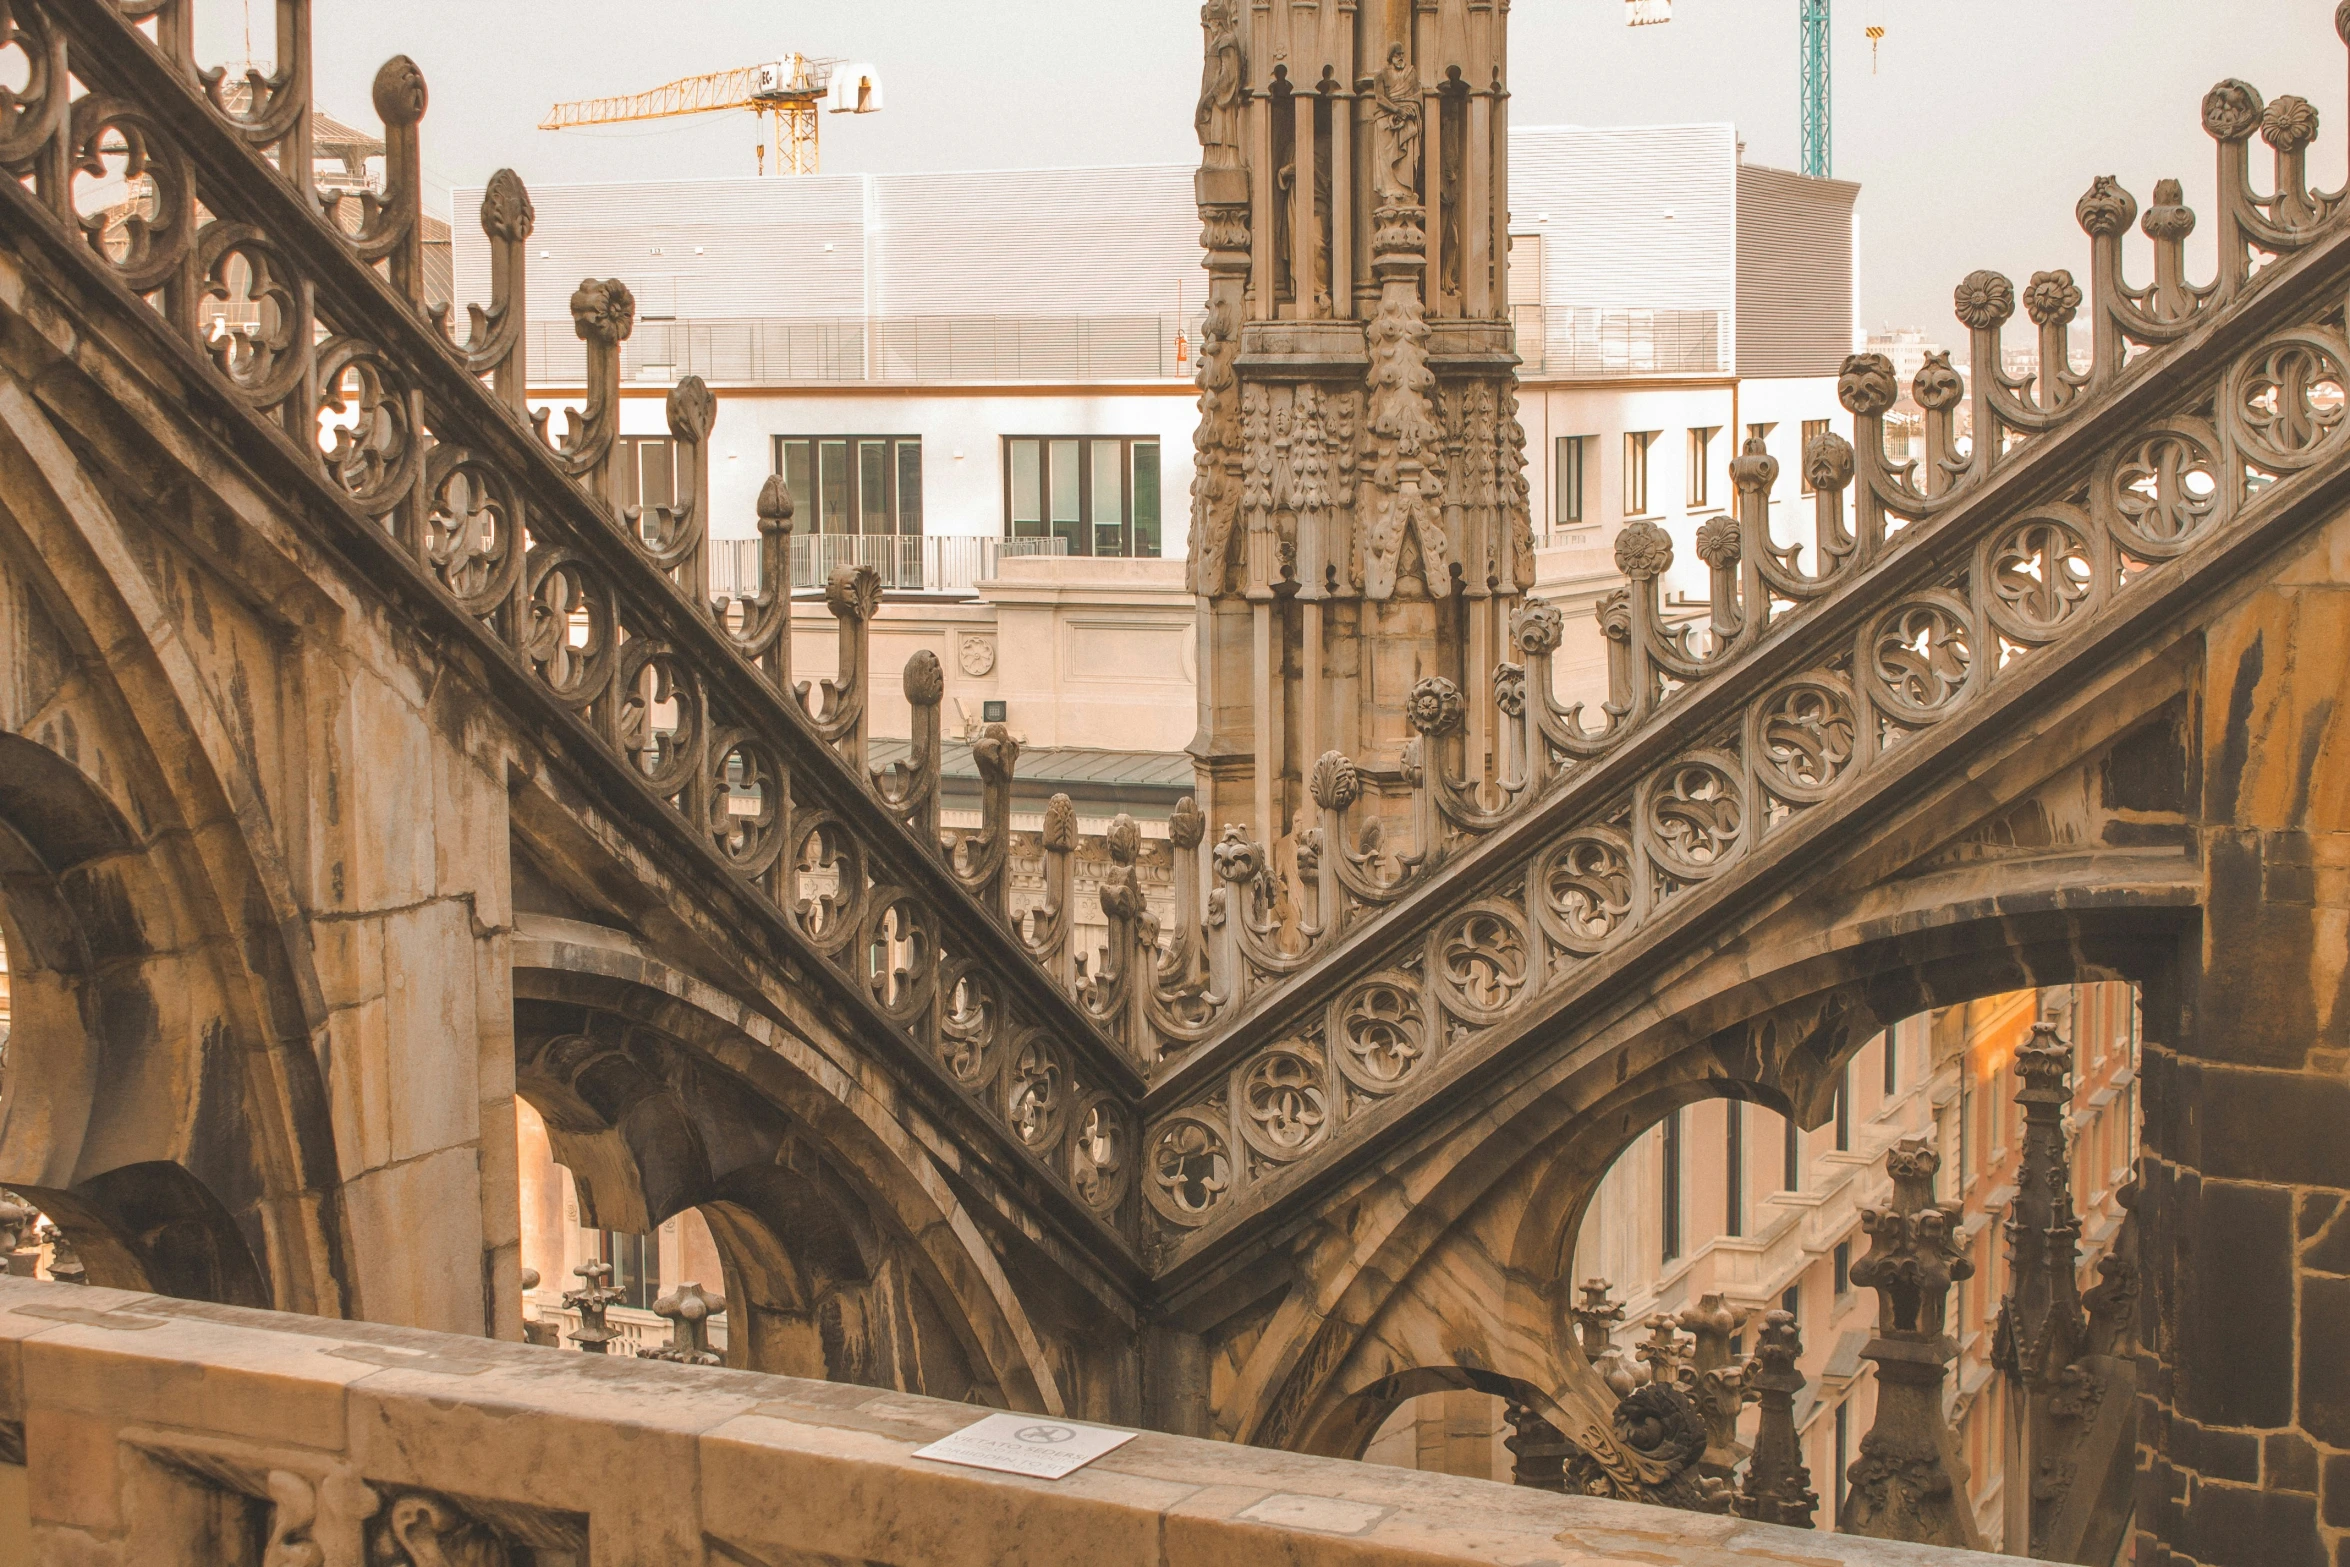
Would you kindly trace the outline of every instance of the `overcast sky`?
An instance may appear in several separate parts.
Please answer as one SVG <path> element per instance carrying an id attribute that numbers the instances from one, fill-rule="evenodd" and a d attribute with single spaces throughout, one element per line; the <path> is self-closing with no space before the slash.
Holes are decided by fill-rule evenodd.
<path id="1" fill-rule="evenodd" d="M 745 114 L 556 134 L 534 128 L 554 100 L 643 90 L 677 77 L 801 52 L 873 61 L 886 88 L 884 113 L 825 119 L 824 166 L 829 173 L 1193 160 L 1191 110 L 1200 72 L 1196 0 L 406 0 L 315 0 L 319 104 L 332 114 L 372 126 L 368 86 L 381 60 L 403 50 L 422 65 L 432 93 L 423 151 L 438 197 L 510 164 L 530 183 L 752 173 L 757 121 Z M 2221 75 L 2243 76 L 2270 97 L 2296 91 L 2315 102 L 2325 128 L 2315 155 L 2319 184 L 2341 184 L 2345 67 L 2328 0 L 1834 0 L 1835 174 L 1861 183 L 1862 313 L 1868 324 L 1918 324 L 1951 340 L 1949 288 L 1967 269 L 1992 265 L 2015 276 L 2087 259 L 2071 207 L 2094 173 L 2116 173 L 2143 203 L 2156 177 L 2181 176 L 2191 204 L 2207 214 L 2213 158 L 2196 116 L 2201 95 Z M 1621 0 L 1516 0 L 1512 13 L 1512 112 L 1517 125 L 1733 121 L 1754 161 L 1792 168 L 1798 162 L 1796 0 L 1677 0 L 1672 24 L 1626 29 Z M 236 6 L 201 6 L 208 60 L 244 54 Z M 252 0 L 254 54 L 270 54 L 268 0 Z M 1874 71 L 1864 28 L 1885 28 Z"/>

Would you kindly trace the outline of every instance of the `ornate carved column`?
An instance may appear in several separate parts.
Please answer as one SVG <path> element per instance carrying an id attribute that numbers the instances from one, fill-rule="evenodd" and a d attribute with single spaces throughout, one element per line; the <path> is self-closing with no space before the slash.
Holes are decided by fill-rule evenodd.
<path id="1" fill-rule="evenodd" d="M 1202 325 L 1190 577 L 1201 606 L 1200 798 L 1212 828 L 1233 824 L 1266 849 L 1266 875 L 1281 885 L 1267 900 L 1295 921 L 1296 832 L 1313 824 L 1304 781 L 1317 758 L 1334 751 L 1356 762 L 1364 790 L 1353 827 L 1403 826 L 1413 810 L 1406 758 L 1412 689 L 1439 676 L 1468 694 L 1466 784 L 1486 794 L 1499 766 L 1492 680 L 1512 599 L 1532 583 L 1531 541 L 1506 300 L 1506 159 L 1501 152 L 1505 9 L 1488 0 L 1417 0 L 1358 9 L 1357 0 L 1289 0 L 1278 7 L 1211 0 L 1201 10 L 1206 59 L 1195 123 L 1203 147 L 1196 187 L 1210 282 Z M 1428 282 L 1432 227 L 1449 213 L 1461 235 L 1453 268 L 1475 276 L 1446 290 Z M 1438 121 L 1449 115 L 1459 147 L 1438 157 Z"/>

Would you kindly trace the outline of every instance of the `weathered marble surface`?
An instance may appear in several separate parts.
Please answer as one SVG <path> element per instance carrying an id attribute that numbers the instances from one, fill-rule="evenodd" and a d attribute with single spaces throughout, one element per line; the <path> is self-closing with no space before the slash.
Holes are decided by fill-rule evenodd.
<path id="1" fill-rule="evenodd" d="M 0 1278 L 0 1419 L 22 1432 L 30 1517 L 0 1518 L 0 1549 L 28 1528 L 33 1561 L 175 1567 L 261 1560 L 262 1538 L 304 1530 L 325 1567 L 357 1567 L 335 1544 L 335 1529 L 497 1539 L 584 1564 L 858 1562 L 948 1567 L 963 1563 L 1483 1563 L 1737 1567 L 1794 1561 L 1826 1567 L 1989 1561 L 1974 1553 L 1894 1546 L 1151 1433 L 1058 1483 L 915 1460 L 913 1450 L 972 1421 L 972 1406 L 836 1384 L 623 1359 L 600 1359 L 480 1339 Z"/>

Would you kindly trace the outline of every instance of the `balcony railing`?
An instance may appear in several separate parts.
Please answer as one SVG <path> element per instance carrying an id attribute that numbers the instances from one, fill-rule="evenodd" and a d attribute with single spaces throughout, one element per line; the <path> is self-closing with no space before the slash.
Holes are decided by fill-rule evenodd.
<path id="1" fill-rule="evenodd" d="M 821 587 L 835 569 L 848 564 L 872 568 L 886 590 L 935 593 L 966 592 L 994 576 L 1002 558 L 1066 556 L 1068 541 L 1060 537 L 1012 539 L 967 535 L 795 535 L 790 539 L 788 557 L 792 588 L 802 590 Z M 761 588 L 757 539 L 722 539 L 709 542 L 710 588 L 714 595 L 752 598 Z"/>
<path id="2" fill-rule="evenodd" d="M 623 379 L 665 385 L 692 374 L 714 384 L 1005 382 L 1050 381 L 1074 382 L 1188 379 L 1196 368 L 1177 338 L 1194 332 L 1173 312 L 1153 315 L 1083 317 L 967 316 L 945 317 L 705 318 L 640 320 L 622 350 Z M 586 350 L 566 320 L 536 320 L 528 324 L 530 364 L 541 385 L 580 384 L 585 378 Z"/>
<path id="3" fill-rule="evenodd" d="M 1731 368 L 1731 346 L 1728 313 L 1712 310 L 1628 310 L 1520 305 L 1511 308 L 1524 373 L 1560 378 L 1597 379 L 1667 375 L 1721 375 Z"/>

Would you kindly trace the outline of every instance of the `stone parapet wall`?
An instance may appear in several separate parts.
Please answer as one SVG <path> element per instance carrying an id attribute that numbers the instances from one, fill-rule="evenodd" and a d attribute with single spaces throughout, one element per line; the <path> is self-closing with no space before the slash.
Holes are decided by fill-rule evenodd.
<path id="1" fill-rule="evenodd" d="M 1731 1564 L 1957 1564 L 1991 1558 L 1865 1541 L 1150 1433 L 1058 1482 L 916 1460 L 914 1450 L 979 1418 L 972 1406 L 860 1387 L 628 1359 L 601 1359 L 417 1330 L 277 1314 L 99 1289 L 0 1279 L 0 1431 L 20 1447 L 24 1470 L 0 1482 L 0 1555 L 40 1562 L 205 1567 L 299 1559 L 340 1567 L 381 1560 L 472 1559 L 494 1539 L 533 1567 L 852 1561 L 871 1564 L 1390 1563 Z"/>

